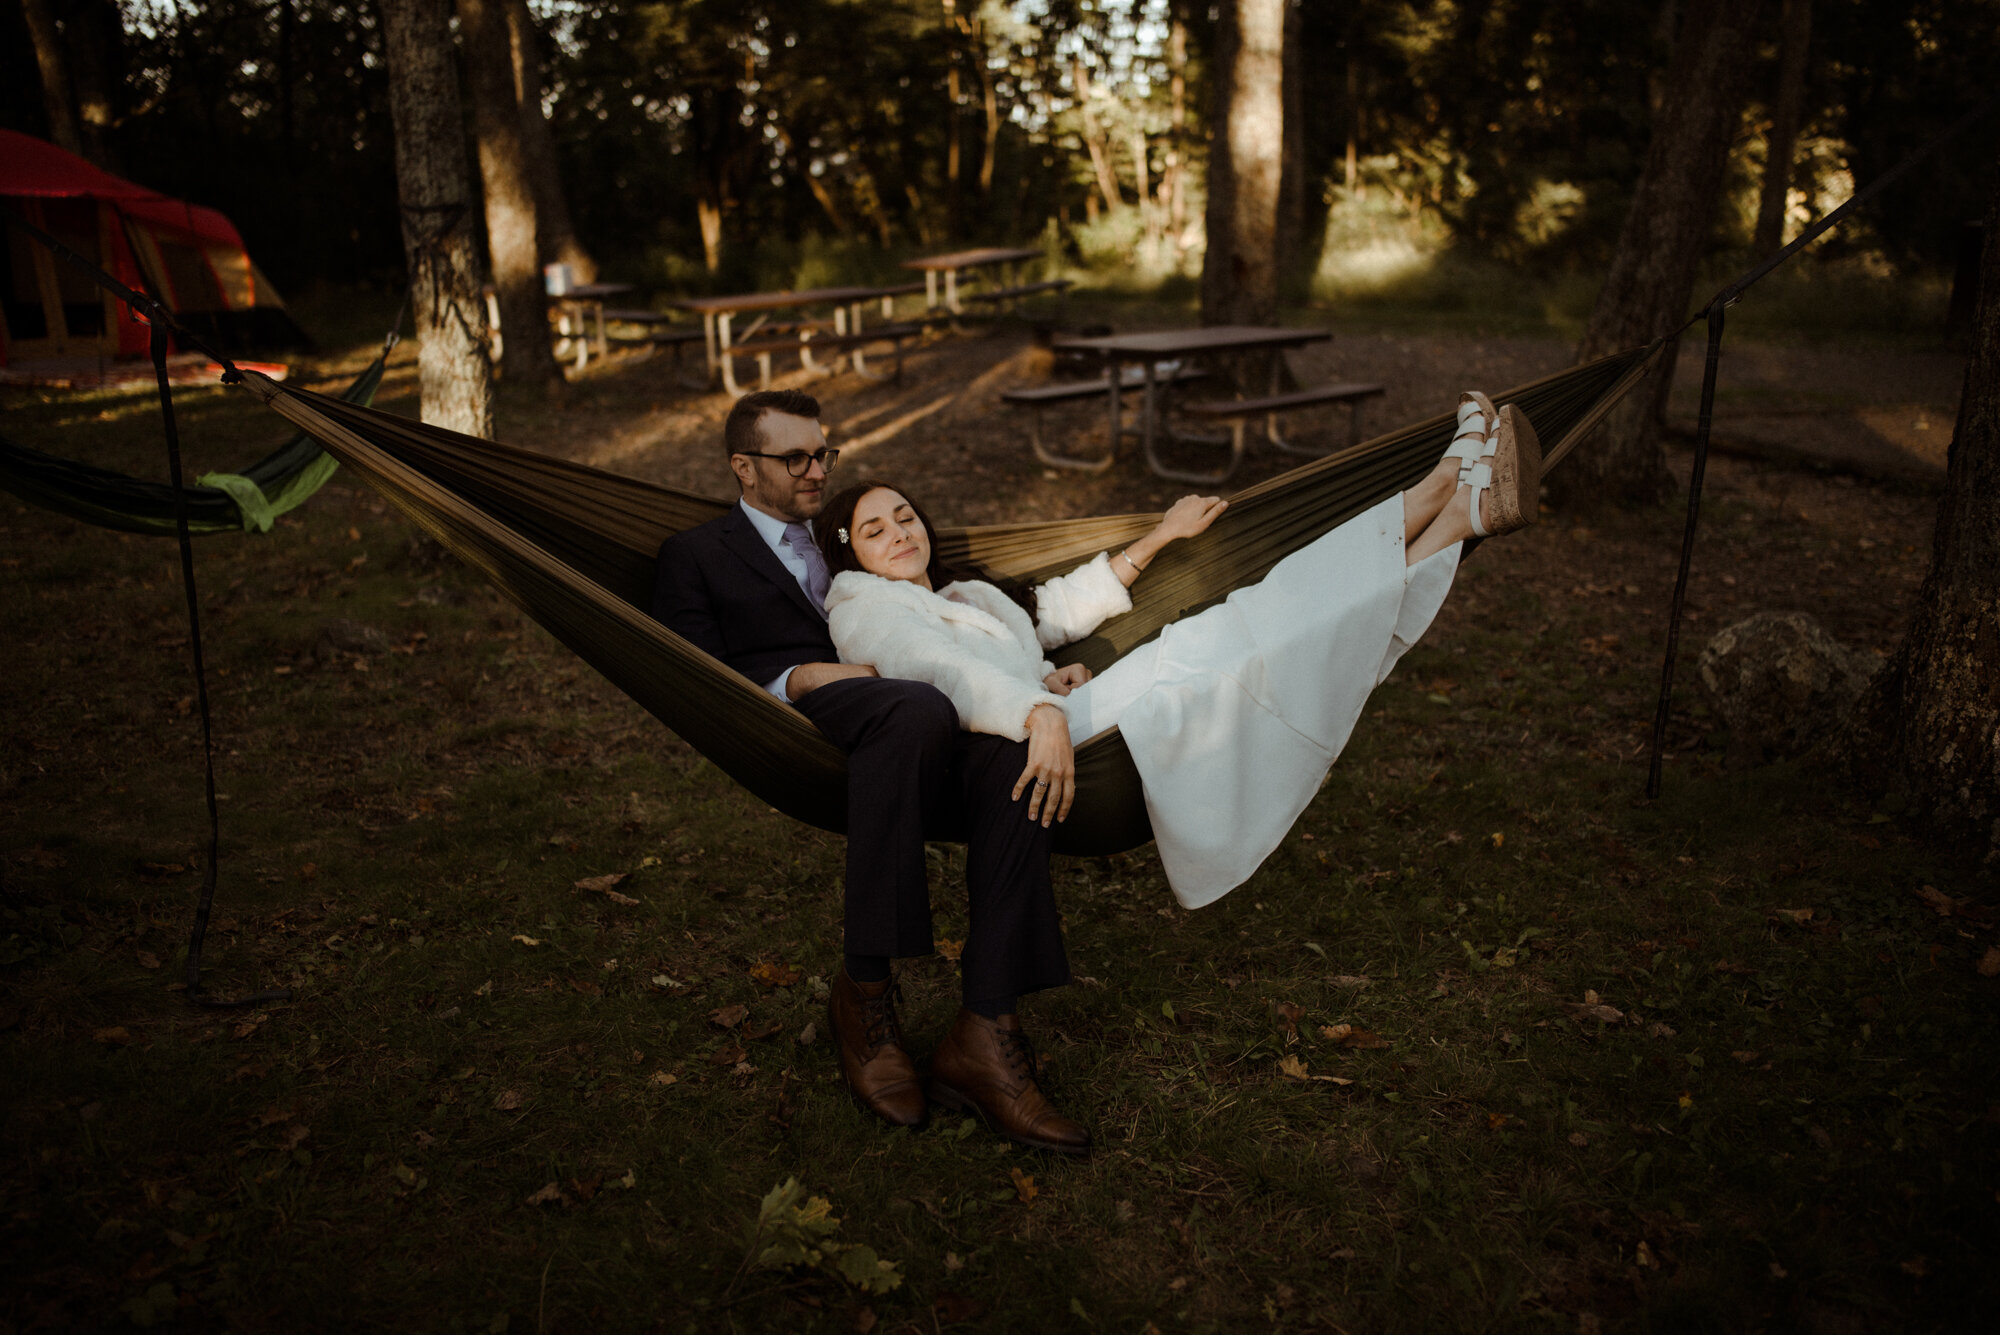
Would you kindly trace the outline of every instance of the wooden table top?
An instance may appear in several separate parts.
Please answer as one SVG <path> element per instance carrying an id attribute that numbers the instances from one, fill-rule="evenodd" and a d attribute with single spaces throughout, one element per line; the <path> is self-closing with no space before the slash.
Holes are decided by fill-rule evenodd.
<path id="1" fill-rule="evenodd" d="M 594 300 L 627 294 L 635 290 L 635 285 L 627 283 L 593 283 L 573 285 L 564 292 L 547 294 L 550 301 L 579 300 Z"/>
<path id="2" fill-rule="evenodd" d="M 1014 262 L 1040 257 L 1043 252 L 1038 249 L 986 247 L 917 258 L 903 262 L 903 267 L 920 270 L 940 271 Z"/>
<path id="3" fill-rule="evenodd" d="M 728 295 L 683 297 L 670 302 L 676 307 L 706 314 L 722 314 L 820 304 L 840 305 L 918 290 L 912 284 L 835 287 Z"/>
<path id="4" fill-rule="evenodd" d="M 1112 355 L 1145 358 L 1268 348 L 1287 348 L 1330 339 L 1331 332 L 1323 329 L 1245 326 L 1213 326 L 1051 341 L 1056 350 L 1093 351 Z"/>

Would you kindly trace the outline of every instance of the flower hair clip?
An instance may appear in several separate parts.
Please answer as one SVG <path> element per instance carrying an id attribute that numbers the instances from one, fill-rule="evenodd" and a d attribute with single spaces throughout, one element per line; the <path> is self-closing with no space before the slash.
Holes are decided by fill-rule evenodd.
<path id="1" fill-rule="evenodd" d="M 839 542 L 843 545 L 848 545 L 850 541 L 848 528 L 842 527 L 837 530 L 837 537 Z"/>

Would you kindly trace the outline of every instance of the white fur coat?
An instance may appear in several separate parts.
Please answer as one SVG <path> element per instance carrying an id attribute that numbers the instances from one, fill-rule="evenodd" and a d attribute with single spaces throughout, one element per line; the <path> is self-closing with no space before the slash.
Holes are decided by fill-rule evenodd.
<path id="1" fill-rule="evenodd" d="M 1044 651 L 1086 636 L 1107 618 L 1131 610 L 1130 595 L 1102 553 L 1091 561 L 1035 589 L 1038 615 L 1032 622 L 1024 610 L 998 588 L 982 581 L 959 581 L 933 593 L 917 584 L 849 570 L 835 577 L 825 601 L 832 637 L 843 662 L 872 665 L 884 677 L 923 681 L 935 686 L 953 702 L 964 729 L 1025 741 L 1027 716 L 1036 704 L 1063 705 L 1063 699 L 1045 690 L 1042 679 L 1055 670 Z"/>

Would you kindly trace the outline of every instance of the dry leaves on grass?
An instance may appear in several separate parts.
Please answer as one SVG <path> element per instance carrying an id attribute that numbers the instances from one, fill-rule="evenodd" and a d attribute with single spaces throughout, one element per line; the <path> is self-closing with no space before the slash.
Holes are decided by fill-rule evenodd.
<path id="1" fill-rule="evenodd" d="M 1987 948 L 1977 963 L 1976 968 L 1980 976 L 1989 978 L 2000 977 L 2000 946 Z"/>
<path id="2" fill-rule="evenodd" d="M 748 1017 L 748 1006 L 738 1003 L 710 1011 L 708 1018 L 712 1024 L 724 1029 L 736 1028 Z"/>
<path id="3" fill-rule="evenodd" d="M 1018 1200 L 1024 1205 L 1031 1204 L 1039 1193 L 1034 1177 L 1023 1173 L 1019 1167 L 1012 1167 L 1009 1173 L 1014 1186 Z"/>
<path id="4" fill-rule="evenodd" d="M 1322 1037 L 1336 1043 L 1343 1048 L 1356 1049 L 1383 1049 L 1391 1046 L 1390 1041 L 1371 1031 L 1347 1023 L 1321 1026 L 1320 1033 Z"/>
<path id="5" fill-rule="evenodd" d="M 650 1078 L 650 1083 L 656 1086 L 664 1087 L 671 1086 L 677 1083 L 677 1077 L 671 1073 L 661 1070 L 656 1070 Z"/>
<path id="6" fill-rule="evenodd" d="M 540 939 L 524 934 L 517 933 L 512 936 L 511 940 L 532 948 L 537 947 L 542 943 Z"/>
<path id="7" fill-rule="evenodd" d="M 510 1111 L 520 1108 L 525 1100 L 519 1092 L 510 1089 L 501 1091 L 494 1099 L 492 1106 L 495 1110 L 504 1111 Z"/>
<path id="8" fill-rule="evenodd" d="M 626 880 L 630 874 L 621 872 L 581 879 L 575 882 L 573 888 L 582 892 L 603 894 L 611 902 L 622 905 L 637 905 L 642 901 L 618 892 L 615 888 Z"/>
<path id="9" fill-rule="evenodd" d="M 711 1063 L 720 1066 L 734 1066 L 745 1062 L 748 1053 L 741 1046 L 730 1044 L 712 1053 L 709 1059 Z"/>
<path id="10" fill-rule="evenodd" d="M 936 942 L 937 953 L 943 958 L 950 961 L 957 961 L 961 958 L 963 947 L 963 942 L 940 938 Z"/>
<path id="11" fill-rule="evenodd" d="M 1571 1018 L 1579 1023 L 1593 1020 L 1608 1025 L 1620 1023 L 1625 1019 L 1623 1012 L 1602 1002 L 1596 990 L 1587 990 L 1582 1003 L 1564 1002 L 1561 1007 Z"/>
<path id="12" fill-rule="evenodd" d="M 536 1192 L 527 1197 L 525 1203 L 531 1205 L 558 1203 L 563 1203 L 566 1199 L 558 1183 L 552 1181 Z"/>
<path id="13" fill-rule="evenodd" d="M 799 967 L 779 962 L 758 962 L 747 971 L 752 979 L 766 988 L 791 987 L 802 978 L 802 971 Z"/>
<path id="14" fill-rule="evenodd" d="M 133 1037 L 125 1026 L 112 1026 L 93 1029 L 93 1041 L 108 1046 L 125 1046 L 133 1042 Z"/>

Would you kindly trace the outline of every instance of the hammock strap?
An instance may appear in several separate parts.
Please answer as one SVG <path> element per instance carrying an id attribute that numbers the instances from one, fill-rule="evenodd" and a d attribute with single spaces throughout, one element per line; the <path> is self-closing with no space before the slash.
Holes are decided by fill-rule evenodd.
<path id="1" fill-rule="evenodd" d="M 1727 285 L 1698 313 L 1668 337 L 1675 341 L 1698 322 L 1707 321 L 1708 341 L 1684 532 L 1664 651 L 1646 788 L 1648 799 L 1659 797 L 1676 656 L 1696 534 L 1711 431 L 1725 308 L 1736 303 L 1745 291 L 1792 256 L 1879 195 L 1908 172 L 2000 104 L 2000 93 L 1994 94 L 1830 212 L 1780 250 Z"/>

